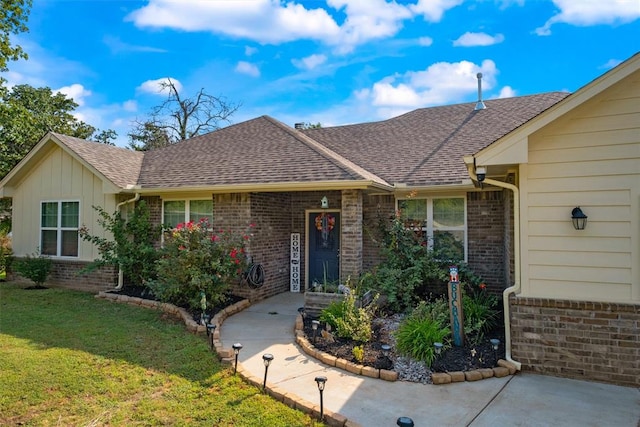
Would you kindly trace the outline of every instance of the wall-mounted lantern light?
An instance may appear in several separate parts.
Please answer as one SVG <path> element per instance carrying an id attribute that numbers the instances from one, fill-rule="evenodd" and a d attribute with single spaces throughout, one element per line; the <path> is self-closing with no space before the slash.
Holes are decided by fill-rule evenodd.
<path id="1" fill-rule="evenodd" d="M 321 200 L 321 208 L 325 209 L 329 208 L 329 204 L 328 199 L 325 195 Z"/>
<path id="2" fill-rule="evenodd" d="M 572 211 L 571 216 L 574 228 L 577 230 L 584 230 L 586 226 L 587 222 L 587 215 L 584 214 L 580 207 L 575 207 Z"/>

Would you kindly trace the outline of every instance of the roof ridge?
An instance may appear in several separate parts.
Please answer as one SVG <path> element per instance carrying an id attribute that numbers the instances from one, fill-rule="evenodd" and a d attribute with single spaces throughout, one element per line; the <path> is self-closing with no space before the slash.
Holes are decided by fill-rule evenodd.
<path id="1" fill-rule="evenodd" d="M 387 186 L 392 187 L 388 182 L 378 176 L 367 170 L 341 155 L 330 149 L 314 139 L 299 131 L 290 127 L 279 121 L 267 115 L 260 116 L 276 126 L 277 126 L 308 146 L 315 151 L 338 164 L 338 165 L 374 182 Z"/>

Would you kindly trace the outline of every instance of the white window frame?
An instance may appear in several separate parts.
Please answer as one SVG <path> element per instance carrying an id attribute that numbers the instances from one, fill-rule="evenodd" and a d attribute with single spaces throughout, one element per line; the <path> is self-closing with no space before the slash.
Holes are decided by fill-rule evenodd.
<path id="1" fill-rule="evenodd" d="M 47 254 L 45 255 L 53 258 L 70 259 L 78 259 L 80 256 L 80 238 L 78 233 L 77 236 L 77 256 L 64 256 L 60 255 L 62 252 L 62 237 L 63 231 L 74 231 L 78 232 L 81 216 L 81 205 L 80 200 L 70 199 L 64 199 L 60 200 L 40 200 L 39 227 L 39 247 L 41 253 L 43 246 L 43 231 L 56 231 L 57 235 L 56 246 L 56 255 Z M 78 227 L 62 227 L 62 203 L 78 203 Z M 42 227 L 43 203 L 57 203 L 58 207 L 57 212 L 57 222 L 56 227 Z"/>
<path id="2" fill-rule="evenodd" d="M 423 200 L 426 202 L 427 212 L 427 217 L 423 222 L 422 231 L 426 237 L 427 244 L 430 249 L 433 249 L 434 239 L 434 231 L 463 231 L 464 261 L 466 263 L 468 259 L 468 232 L 467 209 L 467 199 L 466 195 L 444 195 L 440 196 L 427 196 L 423 197 L 417 196 L 410 199 L 400 199 L 396 198 L 396 209 L 397 211 L 401 209 L 401 203 L 410 200 Z M 463 226 L 453 227 L 445 227 L 435 228 L 433 222 L 433 201 L 437 199 L 463 199 L 464 203 L 464 222 Z M 413 231 L 417 231 L 414 227 Z"/>
<path id="3" fill-rule="evenodd" d="M 183 223 L 188 223 L 190 216 L 190 201 L 211 201 L 212 207 L 211 217 L 213 220 L 213 200 L 205 198 L 176 198 L 174 199 L 162 199 L 162 224 L 165 225 L 165 202 L 176 202 L 176 201 L 185 203 L 185 215 Z M 214 224 L 209 224 L 211 228 Z"/>

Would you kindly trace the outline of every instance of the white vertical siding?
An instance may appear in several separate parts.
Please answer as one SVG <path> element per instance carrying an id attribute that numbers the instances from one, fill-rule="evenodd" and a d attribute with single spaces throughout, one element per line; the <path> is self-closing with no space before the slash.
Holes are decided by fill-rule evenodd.
<path id="1" fill-rule="evenodd" d="M 528 164 L 521 167 L 523 223 L 523 293 L 528 296 L 621 302 L 640 301 L 640 81 L 636 73 L 544 128 L 529 137 Z M 579 205 L 588 217 L 587 229 L 580 231 L 574 230 L 570 217 L 571 210 Z"/>
<path id="2" fill-rule="evenodd" d="M 101 206 L 108 212 L 114 212 L 116 208 L 116 196 L 102 193 L 102 181 L 89 170 L 59 147 L 55 147 L 46 156 L 22 181 L 17 187 L 13 199 L 13 248 L 17 256 L 23 256 L 35 252 L 40 243 L 40 203 L 45 200 L 80 200 L 80 225 L 87 225 L 93 234 L 103 235 L 103 231 L 97 222 L 98 216 L 92 206 Z M 95 246 L 80 240 L 79 260 L 93 260 L 99 256 Z"/>

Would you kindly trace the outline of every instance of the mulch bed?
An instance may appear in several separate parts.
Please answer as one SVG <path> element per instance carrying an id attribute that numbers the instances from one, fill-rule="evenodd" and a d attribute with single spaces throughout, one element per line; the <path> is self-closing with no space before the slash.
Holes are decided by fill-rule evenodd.
<path id="1" fill-rule="evenodd" d="M 393 369 L 391 360 L 397 355 L 393 346 L 394 341 L 384 319 L 376 319 L 373 323 L 373 333 L 372 340 L 364 345 L 364 361 L 358 362 L 353 354 L 353 348 L 360 344 L 354 341 L 320 334 L 325 325 L 321 324 L 317 331 L 315 341 L 312 326 L 312 318 L 306 317 L 304 324 L 304 331 L 307 338 L 317 349 L 351 362 L 373 367 L 377 369 Z M 493 330 L 485 334 L 485 338 L 479 341 L 478 345 L 473 345 L 469 340 L 461 347 L 451 346 L 448 350 L 443 350 L 431 367 L 432 372 L 444 372 L 465 371 L 483 368 L 490 368 L 496 366 L 497 360 L 504 357 L 504 326 L 501 324 Z M 381 348 L 382 344 L 388 344 L 392 346 L 389 359 L 384 356 Z M 500 338 L 500 345 L 497 351 L 493 351 L 489 338 Z"/>

